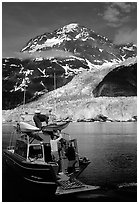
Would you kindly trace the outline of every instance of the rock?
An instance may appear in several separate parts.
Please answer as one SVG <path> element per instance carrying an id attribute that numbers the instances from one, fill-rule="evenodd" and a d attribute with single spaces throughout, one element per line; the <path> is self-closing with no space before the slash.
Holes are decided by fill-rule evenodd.
<path id="1" fill-rule="evenodd" d="M 107 117 L 102 115 L 103 114 L 101 114 L 97 115 L 94 119 L 95 121 L 106 122 L 107 121 Z"/>

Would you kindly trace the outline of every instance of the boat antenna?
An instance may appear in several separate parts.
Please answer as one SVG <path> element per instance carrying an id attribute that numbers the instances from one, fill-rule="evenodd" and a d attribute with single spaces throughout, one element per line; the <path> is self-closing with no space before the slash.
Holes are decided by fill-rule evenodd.
<path id="1" fill-rule="evenodd" d="M 56 93 L 56 71 L 54 66 L 54 85 L 55 95 Z M 56 97 L 55 99 L 55 115 L 56 113 Z"/>
<path id="2" fill-rule="evenodd" d="M 25 81 L 24 84 L 24 90 L 23 103 L 23 109 L 24 111 L 26 100 L 26 78 L 23 80 Z"/>
<path id="3" fill-rule="evenodd" d="M 54 90 L 56 90 L 56 77 L 55 66 L 54 69 Z"/>
<path id="4" fill-rule="evenodd" d="M 28 77 L 26 76 L 28 75 L 25 71 L 25 76 L 22 83 L 23 97 L 23 104 L 21 113 L 20 114 L 20 118 L 22 114 L 24 114 L 25 107 L 26 99 L 26 90 Z"/>

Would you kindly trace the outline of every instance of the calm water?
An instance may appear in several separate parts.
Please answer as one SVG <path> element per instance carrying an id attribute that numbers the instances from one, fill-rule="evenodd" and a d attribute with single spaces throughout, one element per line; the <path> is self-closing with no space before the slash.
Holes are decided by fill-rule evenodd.
<path id="1" fill-rule="evenodd" d="M 91 185 L 100 186 L 101 190 L 95 194 L 88 195 L 84 198 L 83 194 L 77 197 L 79 198 L 74 197 L 75 201 L 136 201 L 136 193 L 137 171 L 137 123 L 101 123 L 71 123 L 63 132 L 70 134 L 70 138 L 77 138 L 79 151 L 81 155 L 87 156 L 91 161 L 91 163 L 80 176 L 80 180 L 86 183 Z M 16 179 L 6 175 L 10 174 L 3 163 L 3 201 L 30 201 L 26 196 L 26 194 L 22 193 L 19 198 L 18 194 L 14 194 L 16 190 L 13 193 L 10 187 L 11 187 L 11 183 L 14 184 Z M 12 131 L 11 126 L 4 124 L 3 127 L 3 149 L 8 145 L 11 133 Z M 20 182 L 16 181 L 16 186 L 18 190 L 19 188 Z M 11 194 L 11 200 L 7 198 L 10 190 Z M 49 200 L 46 197 L 44 200 L 45 201 Z M 60 199 L 56 197 L 57 201 Z"/>

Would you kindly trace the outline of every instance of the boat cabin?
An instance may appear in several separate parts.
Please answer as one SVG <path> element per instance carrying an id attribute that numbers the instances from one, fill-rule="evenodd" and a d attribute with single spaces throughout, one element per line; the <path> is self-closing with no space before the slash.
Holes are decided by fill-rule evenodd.
<path id="1" fill-rule="evenodd" d="M 50 142 L 50 136 L 48 132 L 37 131 L 25 130 L 17 129 L 18 137 L 16 140 L 16 142 L 14 150 L 14 154 L 18 155 L 20 157 L 28 162 L 45 164 L 53 162 L 57 163 L 52 156 Z M 67 172 L 71 172 L 79 169 L 79 157 L 78 152 L 77 143 L 76 139 L 64 139 L 62 138 L 60 142 L 58 144 L 59 161 L 58 163 L 60 170 L 61 171 L 65 173 Z"/>
<path id="2" fill-rule="evenodd" d="M 51 150 L 50 143 L 48 142 L 42 141 L 38 141 L 38 140 L 31 137 L 30 134 L 26 133 L 27 134 L 21 135 L 21 137 L 16 140 L 16 143 L 14 153 L 19 155 L 24 158 L 28 161 L 33 161 L 31 162 L 36 161 L 45 162 L 51 162 L 52 160 L 51 154 Z"/>

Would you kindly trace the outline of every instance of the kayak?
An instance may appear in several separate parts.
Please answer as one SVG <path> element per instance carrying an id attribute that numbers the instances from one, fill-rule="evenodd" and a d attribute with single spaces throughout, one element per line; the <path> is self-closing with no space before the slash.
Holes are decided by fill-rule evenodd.
<path id="1" fill-rule="evenodd" d="M 48 132 L 60 130 L 60 131 L 64 129 L 69 125 L 70 121 L 66 121 L 64 122 L 59 122 L 50 124 L 46 126 L 43 126 L 42 130 L 43 132 L 47 132 L 48 130 Z M 25 122 L 20 122 L 19 124 L 21 132 L 27 132 L 25 133 L 29 132 L 33 132 L 40 131 L 40 129 L 36 127 Z"/>
<path id="2" fill-rule="evenodd" d="M 67 122 L 59 122 L 47 125 L 48 126 L 44 126 L 42 130 L 45 132 L 46 130 L 46 132 L 49 131 L 55 131 L 60 130 L 60 131 L 64 129 L 69 125 L 70 121 L 65 121 Z"/>

